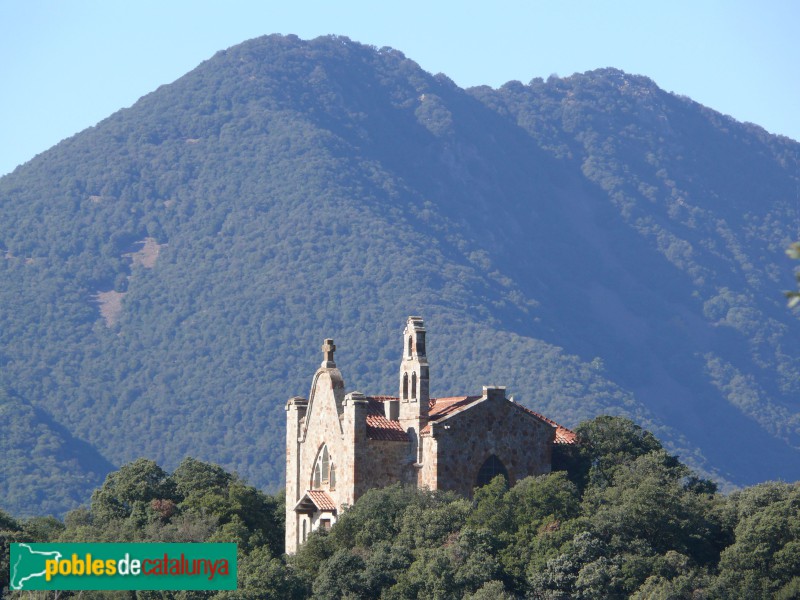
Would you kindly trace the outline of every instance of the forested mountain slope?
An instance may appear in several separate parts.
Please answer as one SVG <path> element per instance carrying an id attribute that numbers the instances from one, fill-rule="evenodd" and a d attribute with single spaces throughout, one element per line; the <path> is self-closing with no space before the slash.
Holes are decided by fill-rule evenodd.
<path id="1" fill-rule="evenodd" d="M 185 76 L 49 150 L 0 180 L 0 375 L 8 388 L 116 465 L 143 455 L 173 469 L 186 454 L 220 463 L 271 490 L 284 478 L 284 402 L 291 395 L 307 393 L 323 337 L 333 337 L 347 387 L 373 393 L 395 393 L 402 323 L 410 313 L 427 319 L 433 395 L 476 391 L 485 383 L 505 384 L 519 401 L 567 425 L 600 413 L 626 414 L 650 427 L 689 463 L 733 484 L 799 476 L 797 321 L 786 309 L 780 292 L 793 286 L 791 266 L 782 249 L 796 236 L 799 145 L 657 89 L 651 81 L 610 70 L 490 89 L 461 90 L 443 75 L 430 76 L 396 50 L 367 47 L 336 36 L 310 41 L 270 35 L 219 53 Z M 35 512 L 37 507 L 14 504 L 10 511 Z"/>
<path id="2" fill-rule="evenodd" d="M 0 386 L 0 413 L 3 425 L 0 443 L 0 498 L 5 506 L 14 507 L 18 513 L 33 514 L 42 513 L 51 514 L 63 512 L 65 508 L 85 502 L 87 489 L 100 484 L 105 475 L 115 467 L 102 457 L 92 446 L 75 438 L 42 409 L 31 405 Z"/>

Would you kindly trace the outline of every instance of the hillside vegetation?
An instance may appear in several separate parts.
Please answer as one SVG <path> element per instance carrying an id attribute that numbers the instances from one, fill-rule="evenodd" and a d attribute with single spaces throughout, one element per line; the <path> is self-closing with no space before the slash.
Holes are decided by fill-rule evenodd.
<path id="1" fill-rule="evenodd" d="M 725 497 L 666 451 L 652 434 L 623 418 L 599 417 L 578 427 L 581 445 L 560 458 L 568 470 L 522 480 L 509 489 L 501 476 L 477 491 L 473 500 L 396 485 L 368 492 L 342 514 L 330 532 L 313 532 L 295 556 L 283 556 L 283 498 L 267 496 L 218 466 L 186 458 L 171 474 L 142 458 L 110 474 L 91 497 L 90 507 L 69 512 L 64 521 L 40 516 L 19 522 L 0 512 L 0 589 L 8 585 L 7 541 L 89 541 L 234 542 L 238 544 L 238 590 L 234 592 L 162 592 L 159 598 L 402 599 L 476 600 L 629 598 L 790 599 L 800 593 L 800 486 L 783 483 L 763 483 Z M 66 592 L 61 597 L 106 598 L 109 592 Z M 152 592 L 137 592 L 137 598 L 152 598 Z"/>
<path id="2" fill-rule="evenodd" d="M 429 332 L 432 396 L 476 392 L 486 383 L 506 384 L 517 400 L 568 426 L 598 414 L 627 415 L 658 433 L 672 453 L 726 485 L 799 478 L 797 317 L 786 309 L 782 291 L 793 287 L 792 266 L 782 251 L 796 235 L 799 145 L 659 89 L 651 80 L 613 70 L 464 91 L 443 75 L 431 76 L 397 50 L 364 46 L 338 36 L 308 40 L 270 35 L 222 51 L 188 74 L 36 157 L 0 180 L 0 380 L 8 391 L 5 426 L 27 432 L 33 414 L 75 448 L 90 446 L 95 459 L 64 469 L 52 444 L 22 461 L 15 453 L 0 456 L 0 480 L 9 480 L 7 508 L 15 515 L 62 513 L 78 505 L 72 491 L 41 500 L 51 481 L 67 471 L 90 491 L 103 464 L 119 465 L 144 455 L 173 470 L 186 455 L 218 463 L 266 490 L 278 489 L 284 476 L 284 401 L 308 390 L 324 337 L 333 337 L 348 390 L 394 394 L 403 322 L 408 314 L 424 315 Z"/>

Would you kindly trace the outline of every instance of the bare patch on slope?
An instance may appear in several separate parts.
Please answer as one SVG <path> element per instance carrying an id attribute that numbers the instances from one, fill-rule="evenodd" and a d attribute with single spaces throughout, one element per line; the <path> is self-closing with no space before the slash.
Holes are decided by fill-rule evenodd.
<path id="1" fill-rule="evenodd" d="M 104 292 L 99 292 L 93 297 L 99 306 L 100 313 L 104 320 L 107 327 L 113 327 L 117 322 L 122 311 L 122 300 L 126 293 L 112 290 Z"/>
<path id="2" fill-rule="evenodd" d="M 143 240 L 135 243 L 142 246 L 138 251 L 122 255 L 130 258 L 132 266 L 140 265 L 145 268 L 154 268 L 161 249 L 165 244 L 158 244 L 155 239 L 156 238 L 148 237 Z"/>
<path id="3" fill-rule="evenodd" d="M 133 244 L 133 248 L 140 248 L 135 251 L 125 253 L 121 256 L 129 259 L 131 266 L 141 266 L 149 269 L 154 268 L 161 250 L 166 244 L 158 244 L 155 238 L 148 237 Z M 111 291 L 99 291 L 92 297 L 97 303 L 102 317 L 107 327 L 113 327 L 118 321 L 122 312 L 122 301 L 127 292 Z M 128 279 L 132 279 L 129 274 Z"/>

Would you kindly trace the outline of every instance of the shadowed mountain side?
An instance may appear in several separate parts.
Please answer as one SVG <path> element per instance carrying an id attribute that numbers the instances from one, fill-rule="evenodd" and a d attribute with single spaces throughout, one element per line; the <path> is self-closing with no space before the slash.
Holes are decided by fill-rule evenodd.
<path id="1" fill-rule="evenodd" d="M 22 517 L 46 514 L 61 514 L 86 502 L 86 491 L 100 485 L 106 474 L 115 468 L 94 447 L 74 437 L 40 408 L 33 407 L 15 394 L 0 386 L 0 412 L 3 422 L 3 434 L 0 439 L 0 496 L 5 510 Z"/>
<path id="2" fill-rule="evenodd" d="M 788 188 L 795 184 L 797 144 L 721 118 L 712 111 L 662 92 L 648 80 L 605 71 L 532 85 L 463 91 L 442 75 L 430 76 L 396 50 L 368 48 L 337 36 L 309 41 L 272 35 L 236 46 L 0 179 L 0 307 L 0 365 L 19 391 L 117 464 L 145 455 L 172 469 L 186 454 L 234 468 L 255 484 L 275 490 L 284 478 L 284 400 L 307 391 L 323 337 L 334 337 L 346 387 L 370 393 L 396 393 L 401 325 L 408 314 L 423 314 L 428 324 L 432 395 L 475 392 L 486 383 L 505 384 L 520 401 L 567 425 L 600 413 L 627 414 L 645 423 L 692 464 L 727 481 L 746 483 L 774 477 L 797 478 L 797 359 L 781 350 L 798 333 L 796 319 L 783 307 L 780 290 L 791 287 L 791 268 L 775 259 L 790 234 Z M 739 195 L 725 203 L 727 171 L 701 150 L 708 145 L 731 156 L 721 162 L 736 164 Z M 118 302 L 113 320 L 101 314 L 100 297 Z M 771 179 L 753 188 L 750 160 Z M 672 129 L 665 131 L 659 111 L 668 112 Z M 137 248 L 149 248 L 148 260 L 136 260 Z"/>

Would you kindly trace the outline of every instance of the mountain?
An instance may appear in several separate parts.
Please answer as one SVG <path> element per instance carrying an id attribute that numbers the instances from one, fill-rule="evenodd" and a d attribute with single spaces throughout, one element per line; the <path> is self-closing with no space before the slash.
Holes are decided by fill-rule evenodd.
<path id="1" fill-rule="evenodd" d="M 5 506 L 13 507 L 16 513 L 22 516 L 34 516 L 44 513 L 57 513 L 80 506 L 86 499 L 86 490 L 100 485 L 108 472 L 114 470 L 113 465 L 103 458 L 92 446 L 75 438 L 41 409 L 33 406 L 8 390 L 0 386 L 0 413 L 3 423 L 3 434 L 0 439 L 0 498 Z"/>
<path id="2" fill-rule="evenodd" d="M 433 396 L 473 391 L 488 383 L 506 384 L 517 400 L 569 426 L 603 412 L 630 416 L 657 433 L 683 460 L 730 486 L 771 479 L 800 479 L 797 317 L 786 309 L 781 291 L 794 287 L 792 265 L 782 251 L 797 236 L 800 145 L 661 90 L 651 80 L 608 69 L 568 77 L 462 90 L 444 75 L 431 76 L 396 49 L 367 47 L 338 36 L 303 41 L 294 36 L 268 36 L 222 51 L 188 74 L 36 157 L 0 180 L 0 359 L 1 378 L 45 418 L 116 465 L 143 455 L 171 469 L 188 455 L 222 464 L 270 491 L 281 485 L 284 466 L 284 401 L 307 392 L 324 337 L 333 337 L 347 388 L 394 394 L 404 318 L 419 313 L 427 320 Z M 0 500 L 11 513 L 23 509 L 13 496 Z"/>

